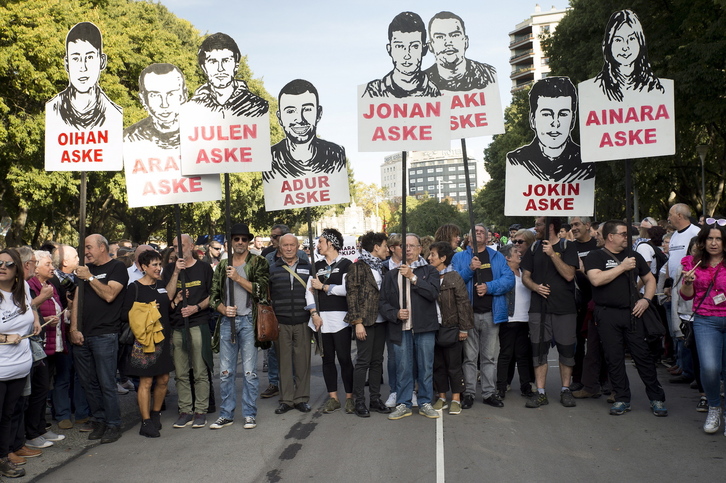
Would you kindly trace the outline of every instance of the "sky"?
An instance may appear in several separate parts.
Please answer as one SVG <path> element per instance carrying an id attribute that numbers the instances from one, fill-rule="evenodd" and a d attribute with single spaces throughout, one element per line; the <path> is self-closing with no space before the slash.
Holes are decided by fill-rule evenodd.
<path id="1" fill-rule="evenodd" d="M 263 80 L 266 89 L 274 97 L 288 81 L 298 78 L 309 80 L 318 90 L 323 113 L 317 132 L 320 137 L 345 147 L 357 181 L 380 184 L 380 166 L 388 153 L 358 153 L 356 114 L 357 86 L 382 77 L 391 70 L 392 64 L 386 50 L 388 24 L 399 12 L 412 11 L 420 15 L 425 23 L 439 11 L 450 10 L 464 20 L 469 41 L 468 58 L 493 65 L 497 71 L 503 108 L 510 103 L 509 32 L 535 12 L 536 0 L 464 0 L 448 2 L 426 0 L 408 1 L 374 0 L 352 2 L 345 0 L 313 0 L 305 2 L 258 0 L 160 0 L 174 14 L 189 21 L 203 33 L 223 32 L 235 39 L 255 77 Z M 491 137 L 467 138 L 468 156 L 481 159 Z M 568 4 L 565 0 L 558 0 L 553 3 L 540 4 L 543 11 L 565 8 Z M 421 63 L 425 69 L 435 62 L 430 52 Z M 452 149 L 461 148 L 460 141 L 452 141 Z"/>

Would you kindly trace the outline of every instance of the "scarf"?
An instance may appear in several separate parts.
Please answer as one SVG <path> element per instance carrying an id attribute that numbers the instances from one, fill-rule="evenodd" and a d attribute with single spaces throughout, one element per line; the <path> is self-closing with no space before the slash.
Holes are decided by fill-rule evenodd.
<path id="1" fill-rule="evenodd" d="M 442 276 L 447 273 L 453 271 L 454 269 L 452 265 L 450 265 L 445 268 L 445 269 L 439 271 L 439 274 Z"/>
<path id="2" fill-rule="evenodd" d="M 359 259 L 368 265 L 372 270 L 377 271 L 380 275 L 383 263 L 384 262 L 380 258 L 372 256 L 369 252 L 362 248 L 360 250 L 360 255 Z"/>

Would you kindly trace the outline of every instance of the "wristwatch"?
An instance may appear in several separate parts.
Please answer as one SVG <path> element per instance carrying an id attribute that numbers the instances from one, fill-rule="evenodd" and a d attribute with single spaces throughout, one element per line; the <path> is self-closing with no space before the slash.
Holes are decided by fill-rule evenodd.
<path id="1" fill-rule="evenodd" d="M 96 277 L 92 275 L 93 276 L 91 276 L 86 280 L 89 282 L 94 281 L 92 280 L 96 279 Z"/>

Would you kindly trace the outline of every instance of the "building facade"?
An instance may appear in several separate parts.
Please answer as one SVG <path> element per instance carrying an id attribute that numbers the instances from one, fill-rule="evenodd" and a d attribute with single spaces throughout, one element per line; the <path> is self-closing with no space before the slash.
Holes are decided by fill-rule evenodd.
<path id="1" fill-rule="evenodd" d="M 553 33 L 556 27 L 569 9 L 557 9 L 553 6 L 549 12 L 542 12 L 540 6 L 536 4 L 534 13 L 528 18 L 516 25 L 515 29 L 509 33 L 510 41 L 509 47 L 511 71 L 510 78 L 512 82 L 511 92 L 514 93 L 530 86 L 538 80 L 547 77 L 550 71 L 549 66 L 549 59 L 542 50 L 541 41 L 549 35 Z"/>

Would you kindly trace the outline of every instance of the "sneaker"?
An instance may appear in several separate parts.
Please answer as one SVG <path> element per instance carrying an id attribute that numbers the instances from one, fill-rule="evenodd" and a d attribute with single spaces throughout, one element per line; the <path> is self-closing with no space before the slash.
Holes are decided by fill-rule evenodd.
<path id="1" fill-rule="evenodd" d="M 147 419 L 142 421 L 142 423 L 139 432 L 140 435 L 151 438 L 155 438 L 160 437 L 160 432 L 156 427 L 151 419 Z"/>
<path id="2" fill-rule="evenodd" d="M 701 396 L 697 405 L 696 410 L 698 412 L 708 412 L 709 408 L 708 403 L 706 396 Z"/>
<path id="3" fill-rule="evenodd" d="M 462 409 L 469 409 L 473 406 L 474 400 L 474 396 L 470 394 L 464 394 L 462 405 Z"/>
<path id="4" fill-rule="evenodd" d="M 650 402 L 653 414 L 659 417 L 664 417 L 668 416 L 668 412 L 663 401 L 652 400 Z"/>
<path id="5" fill-rule="evenodd" d="M 621 415 L 631 410 L 631 406 L 630 403 L 622 402 L 615 402 L 609 411 L 610 415 Z"/>
<path id="6" fill-rule="evenodd" d="M 256 421 L 254 417 L 245 417 L 245 422 L 243 426 L 244 429 L 254 429 L 256 426 Z"/>
<path id="7" fill-rule="evenodd" d="M 346 398 L 345 406 L 344 409 L 346 414 L 355 414 L 355 404 L 353 399 L 351 398 Z"/>
<path id="8" fill-rule="evenodd" d="M 72 429 L 73 425 L 73 422 L 69 419 L 62 419 L 58 424 L 58 428 L 61 429 L 65 430 Z"/>
<path id="9" fill-rule="evenodd" d="M 193 428 L 200 428 L 205 427 L 207 423 L 206 418 L 206 414 L 196 413 L 195 412 L 193 419 L 192 429 Z"/>
<path id="10" fill-rule="evenodd" d="M 385 403 L 386 407 L 392 408 L 396 407 L 396 402 L 397 394 L 396 392 L 392 392 L 389 396 Z"/>
<path id="11" fill-rule="evenodd" d="M 460 402 L 455 400 L 452 400 L 450 405 L 449 412 L 450 415 L 457 415 L 461 413 L 462 409 Z"/>
<path id="12" fill-rule="evenodd" d="M 279 395 L 279 390 L 278 386 L 271 384 L 270 384 L 266 390 L 260 394 L 261 399 L 262 398 L 270 398 Z"/>
<path id="13" fill-rule="evenodd" d="M 136 389 L 132 381 L 130 380 L 125 381 L 127 382 L 121 383 L 120 382 L 120 386 L 128 390 L 129 391 L 135 391 Z"/>
<path id="14" fill-rule="evenodd" d="M 42 435 L 37 437 L 26 441 L 26 446 L 30 448 L 41 449 L 53 446 L 54 443 L 45 439 Z"/>
<path id="15" fill-rule="evenodd" d="M 339 401 L 334 398 L 330 397 L 326 402 L 323 408 L 322 412 L 325 414 L 330 414 L 336 411 L 341 408 L 341 405 Z"/>
<path id="16" fill-rule="evenodd" d="M 188 413 L 180 413 L 179 417 L 177 420 L 173 425 L 174 428 L 183 428 L 192 424 L 194 417 L 192 414 Z"/>
<path id="17" fill-rule="evenodd" d="M 721 414 L 722 412 L 721 407 L 709 407 L 707 417 L 703 427 L 704 432 L 708 434 L 713 434 L 719 431 L 721 423 Z"/>
<path id="18" fill-rule="evenodd" d="M 534 396 L 528 399 L 524 407 L 531 408 L 538 408 L 541 406 L 548 404 L 548 399 L 546 394 L 537 392 Z"/>
<path id="19" fill-rule="evenodd" d="M 210 429 L 214 430 L 223 428 L 231 425 L 235 422 L 231 419 L 223 418 L 224 417 L 219 417 L 216 421 L 211 424 L 210 425 Z"/>
<path id="20" fill-rule="evenodd" d="M 92 430 L 87 438 L 90 440 L 100 440 L 103 436 L 106 430 L 106 425 L 104 422 L 95 421 L 91 422 Z"/>
<path id="21" fill-rule="evenodd" d="M 561 404 L 565 407 L 575 407 L 576 403 L 572 393 L 569 389 L 568 389 L 561 391 L 560 400 Z"/>
<path id="22" fill-rule="evenodd" d="M 442 398 L 440 398 L 434 403 L 433 408 L 435 410 L 444 410 L 449 408 L 449 405 L 446 399 Z"/>
<path id="23" fill-rule="evenodd" d="M 67 437 L 64 435 L 60 435 L 55 433 L 51 431 L 47 431 L 41 436 L 48 441 L 54 442 L 58 442 L 63 440 Z"/>
<path id="24" fill-rule="evenodd" d="M 421 407 L 419 407 L 419 414 L 428 418 L 432 419 L 436 419 L 440 417 L 440 415 L 437 411 L 433 409 L 432 405 L 430 403 L 426 403 L 421 405 Z"/>
<path id="25" fill-rule="evenodd" d="M 10 478 L 13 478 L 25 476 L 25 470 L 22 468 L 18 468 L 17 465 L 11 462 L 8 457 L 0 458 L 0 475 Z"/>
<path id="26" fill-rule="evenodd" d="M 79 432 L 92 432 L 94 428 L 92 423 L 89 419 L 80 423 L 77 420 L 76 423 L 81 425 L 78 427 Z"/>
<path id="27" fill-rule="evenodd" d="M 417 395 L 415 391 L 414 393 L 413 391 L 411 400 L 412 406 L 413 407 L 418 407 Z"/>
<path id="28" fill-rule="evenodd" d="M 392 412 L 388 417 L 389 420 L 396 420 L 404 418 L 412 415 L 412 410 L 404 404 L 399 404 Z"/>
<path id="29" fill-rule="evenodd" d="M 121 432 L 119 427 L 113 426 L 108 426 L 101 439 L 101 444 L 107 444 L 115 442 L 121 437 Z"/>
<path id="30" fill-rule="evenodd" d="M 597 398 L 601 397 L 602 393 L 600 392 L 592 393 L 586 390 L 587 389 L 573 390 L 571 388 L 572 396 L 577 399 L 592 398 Z"/>
<path id="31" fill-rule="evenodd" d="M 117 393 L 120 395 L 124 395 L 129 393 L 129 390 L 124 387 L 119 383 L 117 383 Z"/>

